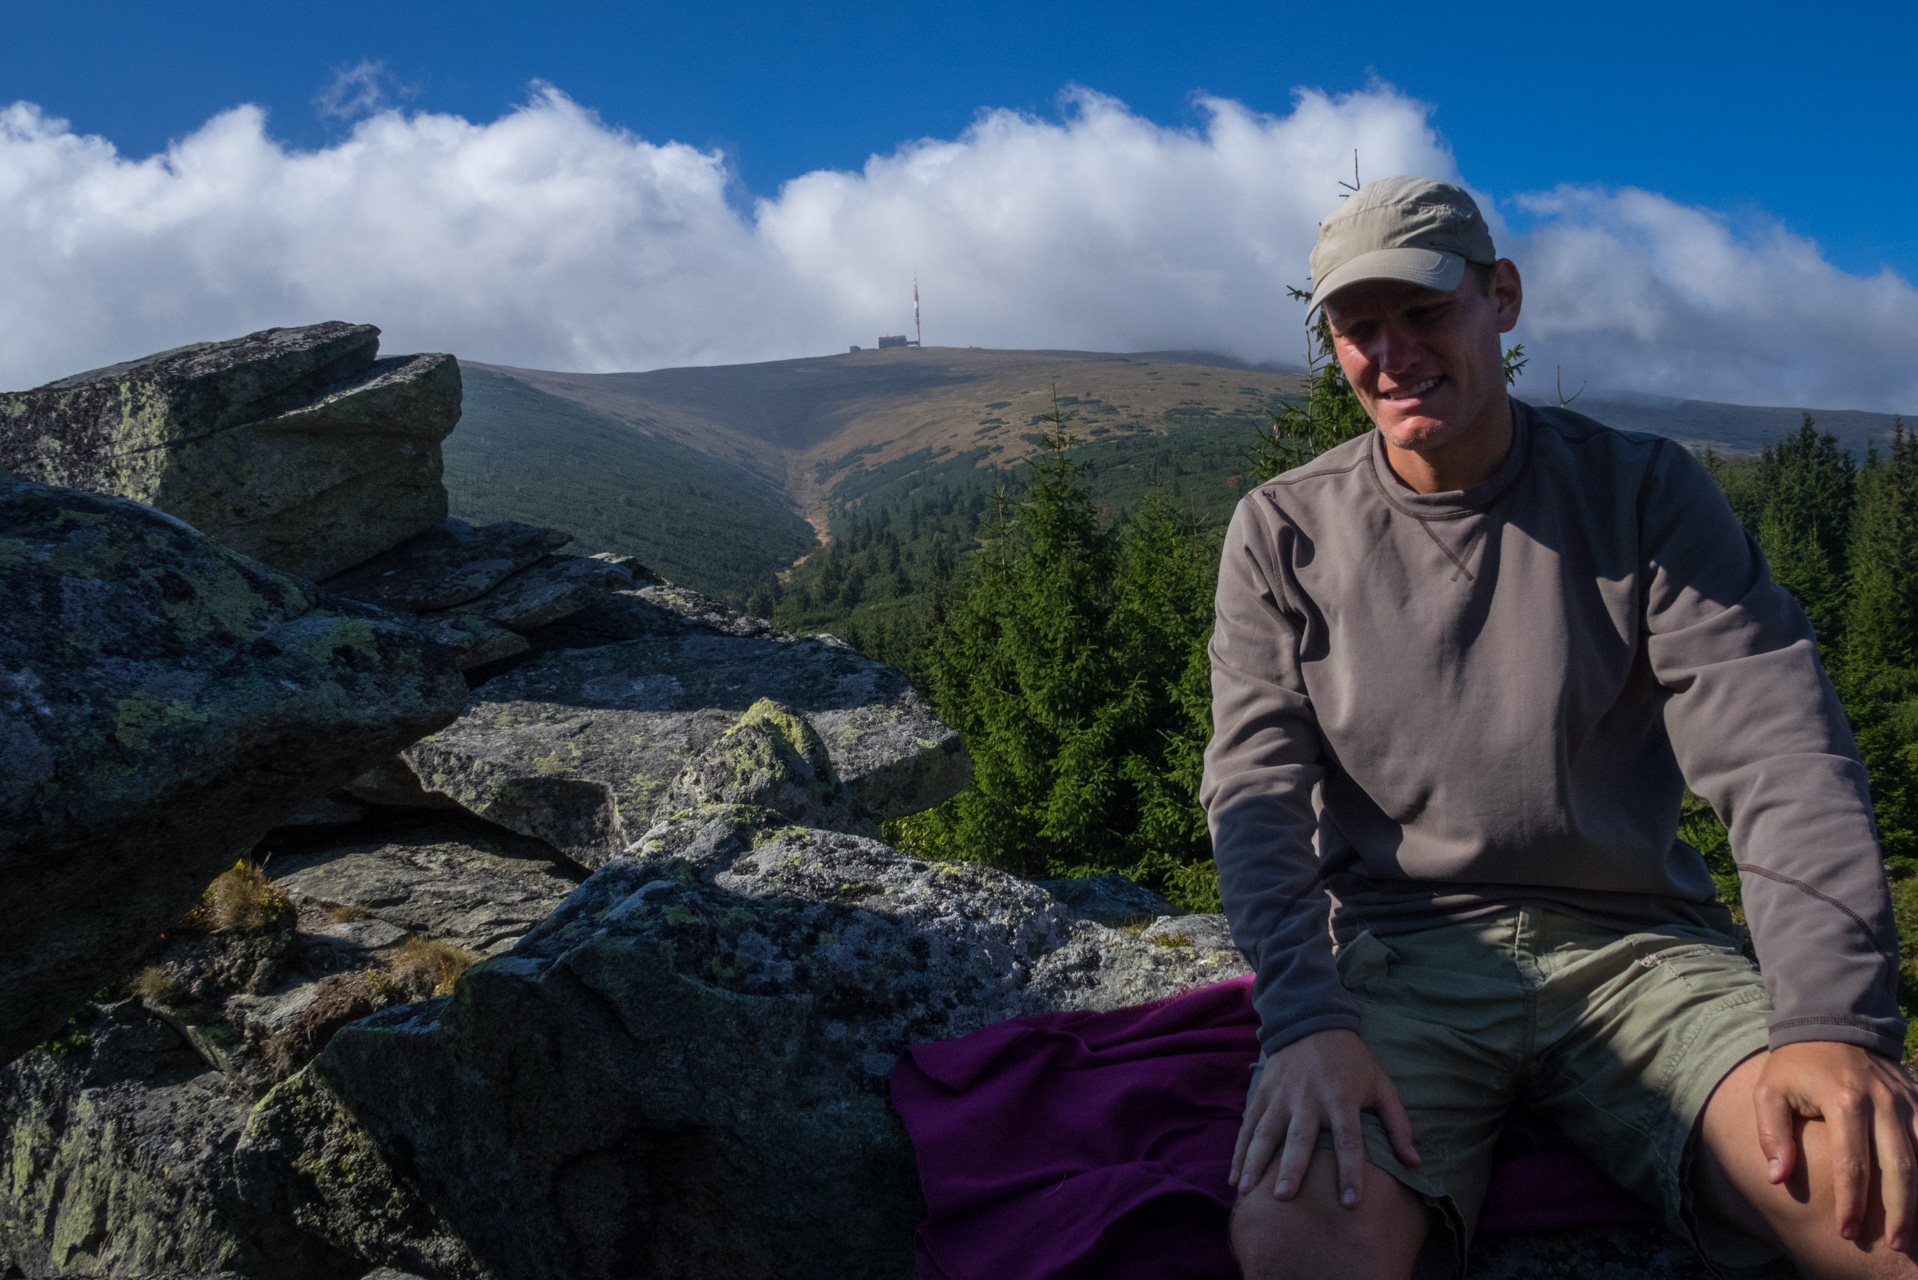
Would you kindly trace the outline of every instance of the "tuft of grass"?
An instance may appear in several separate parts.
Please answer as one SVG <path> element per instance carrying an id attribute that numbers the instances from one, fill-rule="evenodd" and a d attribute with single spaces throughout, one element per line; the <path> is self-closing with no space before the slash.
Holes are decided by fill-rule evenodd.
<path id="1" fill-rule="evenodd" d="M 348 923 L 370 919 L 371 913 L 364 905 L 355 903 L 345 903 L 331 906 L 326 913 L 330 923 Z"/>
<path id="2" fill-rule="evenodd" d="M 402 943 L 386 963 L 396 985 L 413 992 L 430 992 L 432 996 L 449 995 L 459 976 L 482 958 L 477 953 L 456 945 L 433 939 L 413 937 Z"/>
<path id="3" fill-rule="evenodd" d="M 129 983 L 129 993 L 152 1005 L 173 1006 L 184 1002 L 185 990 L 174 973 L 164 965 L 150 965 L 141 970 Z"/>
<path id="4" fill-rule="evenodd" d="M 188 920 L 207 932 L 266 929 L 295 910 L 283 893 L 268 880 L 261 866 L 242 859 L 212 882 Z"/>
<path id="5" fill-rule="evenodd" d="M 1155 934 L 1146 940 L 1163 947 L 1172 948 L 1184 947 L 1189 948 L 1194 945 L 1188 936 L 1182 931 L 1174 931 L 1166 933 Z"/>

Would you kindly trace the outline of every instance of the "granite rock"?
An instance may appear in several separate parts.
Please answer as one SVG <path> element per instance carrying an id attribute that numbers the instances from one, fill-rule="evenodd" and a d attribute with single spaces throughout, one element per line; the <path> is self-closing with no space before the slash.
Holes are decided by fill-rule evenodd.
<path id="1" fill-rule="evenodd" d="M 481 597 L 508 578 L 572 541 L 572 534 L 510 521 L 476 527 L 465 521 L 451 518 L 323 584 L 328 591 L 388 608 L 417 613 L 457 606 Z"/>
<path id="2" fill-rule="evenodd" d="M 366 1266 L 289 1220 L 240 1199 L 231 1157 L 255 1098 L 241 1081 L 209 1067 L 179 1033 L 137 1001 L 125 1000 L 91 1013 L 53 1053 L 37 1051 L 0 1070 L 0 1133 L 10 1157 L 0 1162 L 0 1275 L 27 1277 L 198 1275 L 215 1272 L 289 1280 L 353 1280 Z"/>
<path id="3" fill-rule="evenodd" d="M 441 611 L 424 614 L 426 620 L 473 614 L 516 632 L 527 632 L 579 611 L 595 599 L 617 589 L 633 586 L 633 571 L 617 561 L 594 556 L 547 556 L 532 566 L 507 577 L 485 593 L 458 607 L 457 613 Z"/>
<path id="4" fill-rule="evenodd" d="M 696 591 L 664 582 L 651 582 L 633 589 L 616 591 L 593 600 L 578 612 L 543 629 L 529 637 L 537 653 L 557 648 L 584 648 L 653 637 L 705 634 L 785 642 L 794 639 L 767 620 L 744 614 Z M 643 568 L 637 571 L 639 578 L 648 577 Z"/>
<path id="5" fill-rule="evenodd" d="M 1174 913 L 1172 903 L 1117 871 L 1088 877 L 1038 881 L 1037 884 L 1082 917 L 1112 926 L 1141 924 Z"/>
<path id="6" fill-rule="evenodd" d="M 52 1034 L 102 984 L 123 976 L 150 941 L 268 829 L 458 713 L 468 694 L 449 654 L 403 616 L 316 594 L 311 587 L 228 550 L 167 514 L 121 499 L 0 478 L 0 878 L 8 885 L 0 918 L 0 1062 Z"/>
<path id="7" fill-rule="evenodd" d="M 196 344 L 63 379 L 31 391 L 0 394 L 0 464 L 23 478 L 129 498 L 169 511 L 225 545 L 283 570 L 314 580 L 334 575 L 436 524 L 447 516 L 440 443 L 460 417 L 461 393 L 458 363 L 448 354 L 378 358 L 378 328 L 331 322 L 302 328 L 271 329 L 229 341 Z"/>
<path id="8" fill-rule="evenodd" d="M 336 838 L 304 847 L 281 842 L 269 864 L 274 885 L 300 905 L 381 922 L 405 933 L 453 942 L 481 953 L 505 950 L 567 898 L 583 877 L 576 869 L 554 860 L 545 846 L 501 830 L 484 830 L 477 823 L 427 816 L 420 821 L 354 838 Z"/>
<path id="9" fill-rule="evenodd" d="M 710 809 L 659 824 L 631 857 L 605 865 L 513 950 L 468 970 L 449 998 L 389 1011 L 343 1029 L 306 1071 L 270 1094 L 236 1153 L 245 1185 L 303 1223 L 351 1222 L 356 1184 L 308 1161 L 298 1180 L 271 1173 L 298 1164 L 305 1131 L 358 1129 L 488 1274 L 519 1277 L 901 1277 L 911 1272 L 912 1228 L 922 1211 L 910 1146 L 886 1099 L 887 1073 L 904 1043 L 959 1035 L 994 1020 L 1052 1008 L 1117 1008 L 1244 972 L 1238 955 L 1150 944 L 1077 918 L 1035 886 L 978 865 L 918 862 L 866 837 L 772 824 L 763 810 Z M 397 1266 L 401 1231 L 360 1252 Z"/>
<path id="10" fill-rule="evenodd" d="M 957 732 L 935 718 L 903 675 L 828 638 L 793 640 L 691 632 L 652 636 L 588 649 L 552 649 L 479 686 L 461 720 L 402 753 L 424 794 L 441 796 L 498 825 L 545 841 L 566 857 L 590 869 L 618 856 L 655 821 L 681 806 L 672 793 L 684 770 L 720 747 L 721 740 L 761 698 L 772 699 L 806 722 L 822 744 L 833 775 L 858 806 L 845 819 L 854 828 L 934 806 L 966 786 L 971 770 Z M 355 784 L 354 795 L 373 800 L 376 794 Z"/>

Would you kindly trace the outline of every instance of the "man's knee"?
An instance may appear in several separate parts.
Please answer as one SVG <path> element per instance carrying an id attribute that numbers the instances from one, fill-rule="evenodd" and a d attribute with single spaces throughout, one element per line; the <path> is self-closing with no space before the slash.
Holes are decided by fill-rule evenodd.
<path id="1" fill-rule="evenodd" d="M 1771 1184 L 1758 1140 L 1752 1093 L 1763 1055 L 1740 1065 L 1716 1090 L 1701 1121 L 1693 1189 L 1700 1209 L 1721 1226 L 1752 1235 L 1789 1253 L 1804 1273 L 1823 1276 L 1918 1277 L 1918 1264 L 1909 1253 L 1892 1252 L 1886 1240 L 1881 1181 L 1874 1174 L 1867 1190 L 1869 1206 L 1855 1241 L 1840 1238 L 1835 1219 L 1831 1152 L 1823 1123 L 1798 1119 L 1793 1136 L 1801 1152 L 1792 1175 L 1784 1184 Z"/>
<path id="2" fill-rule="evenodd" d="M 1335 1162 L 1330 1151 L 1316 1151 L 1299 1194 L 1290 1200 L 1276 1200 L 1271 1193 L 1278 1172 L 1276 1159 L 1253 1189 L 1239 1198 L 1231 1217 L 1231 1244 L 1247 1280 L 1276 1280 L 1346 1274 L 1393 1280 L 1410 1275 L 1429 1225 L 1424 1201 L 1382 1169 L 1366 1164 L 1361 1202 L 1350 1210 L 1339 1204 Z"/>

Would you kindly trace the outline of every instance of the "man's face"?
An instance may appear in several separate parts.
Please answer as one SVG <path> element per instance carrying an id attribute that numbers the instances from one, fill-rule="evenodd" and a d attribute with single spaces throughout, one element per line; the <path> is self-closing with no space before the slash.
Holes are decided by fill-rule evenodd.
<path id="1" fill-rule="evenodd" d="M 1364 281 L 1340 290 L 1324 303 L 1339 363 L 1367 413 L 1391 446 L 1422 453 L 1444 447 L 1482 422 L 1502 425 L 1506 386 L 1499 338 L 1517 324 L 1521 298 L 1517 269 L 1507 260 L 1498 262 L 1488 294 L 1481 292 L 1474 272 L 1468 269 L 1458 288 L 1448 293 L 1396 281 Z"/>

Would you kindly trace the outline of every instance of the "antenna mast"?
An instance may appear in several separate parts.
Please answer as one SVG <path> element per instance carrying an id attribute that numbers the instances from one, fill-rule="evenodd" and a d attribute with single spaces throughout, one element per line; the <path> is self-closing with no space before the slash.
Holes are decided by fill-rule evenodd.
<path id="1" fill-rule="evenodd" d="M 922 335 L 920 323 L 920 304 L 915 269 L 913 281 L 913 292 L 915 315 L 915 346 L 923 348 Z"/>

